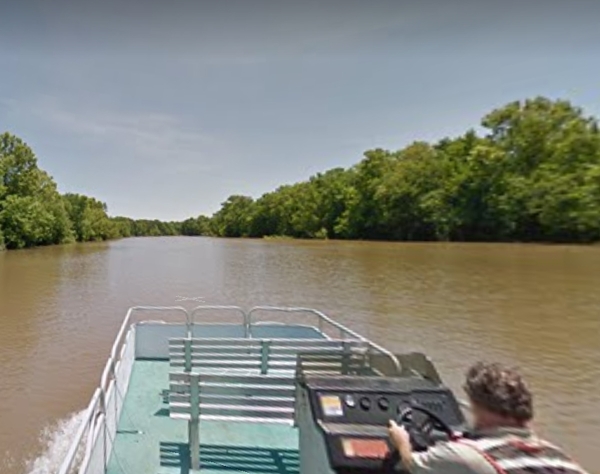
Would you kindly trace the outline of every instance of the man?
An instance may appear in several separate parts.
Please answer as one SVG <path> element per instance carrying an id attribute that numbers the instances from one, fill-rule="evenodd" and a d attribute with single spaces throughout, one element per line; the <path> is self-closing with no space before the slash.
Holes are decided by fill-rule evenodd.
<path id="1" fill-rule="evenodd" d="M 460 439 L 437 444 L 424 453 L 412 453 L 409 434 L 404 428 L 391 421 L 389 429 L 391 441 L 398 450 L 405 468 L 412 474 L 587 474 L 582 468 L 568 457 L 558 448 L 536 437 L 528 426 L 533 416 L 532 395 L 519 374 L 515 371 L 496 364 L 477 363 L 468 370 L 464 387 L 470 402 L 474 424 L 474 434 L 467 439 Z"/>

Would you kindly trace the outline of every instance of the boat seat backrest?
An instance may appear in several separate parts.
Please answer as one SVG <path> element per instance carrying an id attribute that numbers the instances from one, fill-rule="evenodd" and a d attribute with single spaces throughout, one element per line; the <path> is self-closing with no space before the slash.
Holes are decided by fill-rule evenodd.
<path id="1" fill-rule="evenodd" d="M 342 355 L 363 354 L 368 350 L 367 342 L 356 340 L 307 339 L 259 339 L 237 338 L 218 339 L 210 338 L 175 338 L 169 340 L 169 352 L 171 369 L 179 369 L 185 372 L 200 371 L 221 372 L 225 373 L 270 374 L 280 375 L 287 372 L 293 373 L 296 369 L 298 354 L 319 354 L 319 362 L 314 364 L 315 370 L 335 369 L 345 361 Z"/>
<path id="2" fill-rule="evenodd" d="M 293 377 L 285 376 L 207 374 L 178 372 L 170 374 L 169 407 L 171 417 L 190 420 L 194 418 L 236 421 L 281 422 L 293 422 L 295 386 Z"/>
<path id="3" fill-rule="evenodd" d="M 294 378 L 290 376 L 256 375 L 244 375 L 240 374 L 183 372 L 169 373 L 169 410 L 171 418 L 187 420 L 188 424 L 188 435 L 190 455 L 190 466 L 195 470 L 200 469 L 199 447 L 200 441 L 200 420 L 219 420 L 248 422 L 293 424 L 294 419 L 295 389 Z"/>

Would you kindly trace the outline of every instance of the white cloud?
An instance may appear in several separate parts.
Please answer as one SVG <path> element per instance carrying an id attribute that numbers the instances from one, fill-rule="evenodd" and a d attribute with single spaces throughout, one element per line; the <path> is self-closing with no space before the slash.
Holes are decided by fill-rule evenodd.
<path id="1" fill-rule="evenodd" d="M 12 101 L 2 101 L 6 106 L 12 108 L 14 113 L 25 114 L 49 125 L 60 133 L 74 134 L 86 141 L 99 143 L 113 151 L 117 150 L 119 156 L 125 158 L 130 157 L 143 160 L 144 164 L 167 165 L 171 168 L 177 167 L 180 171 L 192 166 L 195 172 L 204 168 L 208 169 L 209 153 L 217 143 L 215 139 L 194 129 L 193 125 L 173 116 L 160 113 L 127 113 L 111 110 L 94 110 L 83 108 L 68 107 L 56 98 L 46 96 L 25 104 Z"/>

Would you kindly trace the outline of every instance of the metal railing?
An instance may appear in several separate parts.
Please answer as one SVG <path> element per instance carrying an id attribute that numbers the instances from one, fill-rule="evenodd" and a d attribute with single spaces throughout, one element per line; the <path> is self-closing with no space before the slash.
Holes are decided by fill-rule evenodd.
<path id="1" fill-rule="evenodd" d="M 94 434 L 100 431 L 99 423 L 103 423 L 106 431 L 106 398 L 112 382 L 116 380 L 116 368 L 122 357 L 124 350 L 125 339 L 134 313 L 143 311 L 156 312 L 168 312 L 183 313 L 188 337 L 192 336 L 192 329 L 197 315 L 202 312 L 215 311 L 225 311 L 236 312 L 241 314 L 245 337 L 252 338 L 252 329 L 257 323 L 253 323 L 253 316 L 260 312 L 308 313 L 318 317 L 317 326 L 319 331 L 323 333 L 324 323 L 340 331 L 340 339 L 352 339 L 365 342 L 370 349 L 390 359 L 398 374 L 401 374 L 401 365 L 397 358 L 389 351 L 330 318 L 316 309 L 297 307 L 289 308 L 270 306 L 256 306 L 246 312 L 239 306 L 219 306 L 201 305 L 189 310 L 180 306 L 137 306 L 129 308 L 118 332 L 107 362 L 100 378 L 100 385 L 95 391 L 89 404 L 85 411 L 84 417 L 60 468 L 57 474 L 71 474 L 76 467 L 78 457 L 82 457 L 83 461 L 79 472 L 84 472 L 85 463 L 89 460 L 95 439 Z M 85 445 L 85 452 L 80 452 Z M 115 392 L 119 391 L 115 384 Z"/>
<path id="2" fill-rule="evenodd" d="M 129 308 L 120 328 L 101 376 L 99 386 L 94 393 L 90 403 L 84 414 L 84 418 L 73 440 L 70 448 L 57 474 L 69 474 L 73 472 L 84 437 L 88 433 L 86 451 L 84 455 L 83 462 L 89 459 L 93 443 L 93 435 L 97 423 L 106 411 L 106 399 L 111 383 L 115 378 L 115 372 L 117 364 L 121 359 L 123 353 L 125 337 L 129 328 L 133 314 L 140 311 L 162 311 L 183 312 L 185 316 L 185 322 L 189 327 L 189 314 L 185 308 L 176 306 L 170 307 L 137 306 Z"/>
<path id="3" fill-rule="evenodd" d="M 324 331 L 324 324 L 327 324 L 339 330 L 340 338 L 343 339 L 349 338 L 365 342 L 372 350 L 388 357 L 399 375 L 402 369 L 400 363 L 395 355 L 386 349 L 373 342 L 341 324 L 319 311 L 311 308 L 295 307 L 285 308 L 287 307 L 261 306 L 257 306 L 250 309 L 247 314 L 248 335 L 252 338 L 252 316 L 258 312 L 272 312 L 295 313 L 306 313 L 314 315 L 318 318 L 317 326 L 320 332 Z"/>
<path id="4" fill-rule="evenodd" d="M 184 312 L 186 324 L 189 329 L 190 321 L 190 316 L 188 312 L 185 308 L 178 306 L 174 306 L 170 307 L 166 306 L 162 307 L 156 306 L 136 306 L 129 309 L 121 326 L 111 350 L 109 358 L 101 377 L 100 388 L 106 390 L 110 381 L 109 377 L 112 375 L 114 377 L 115 368 L 116 364 L 120 358 L 121 351 L 126 333 L 131 321 L 132 315 L 137 311 L 149 311 L 164 312 L 168 311 L 177 312 Z"/>
<path id="5" fill-rule="evenodd" d="M 228 311 L 238 313 L 240 313 L 242 318 L 242 324 L 244 328 L 244 336 L 249 337 L 248 317 L 245 311 L 241 307 L 237 306 L 230 306 L 208 305 L 201 305 L 191 310 L 188 316 L 188 336 L 191 337 L 192 336 L 191 331 L 194 323 L 196 315 L 201 312 L 216 311 Z"/>
<path id="6" fill-rule="evenodd" d="M 76 433 L 75 437 L 59 470 L 59 474 L 69 474 L 80 453 L 80 449 L 82 441 L 86 433 L 94 433 L 94 427 L 100 407 L 101 389 L 97 388 L 94 393 L 90 402 L 85 412 L 84 419 Z M 85 458 L 89 457 L 92 448 L 93 442 L 88 434 Z"/>

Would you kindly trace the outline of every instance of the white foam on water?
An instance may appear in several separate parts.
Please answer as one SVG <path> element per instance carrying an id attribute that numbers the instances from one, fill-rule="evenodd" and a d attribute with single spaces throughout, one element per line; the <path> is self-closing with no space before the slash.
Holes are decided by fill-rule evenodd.
<path id="1" fill-rule="evenodd" d="M 17 461 L 15 459 L 9 451 L 6 451 L 0 463 L 0 472 L 16 472 L 15 470 L 18 465 Z"/>
<path id="2" fill-rule="evenodd" d="M 43 451 L 41 455 L 35 459 L 26 463 L 26 472 L 29 474 L 53 474 L 57 473 L 83 420 L 85 409 L 67 417 L 43 429 L 40 435 L 40 441 L 43 447 Z"/>

